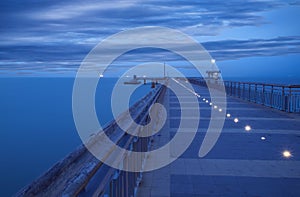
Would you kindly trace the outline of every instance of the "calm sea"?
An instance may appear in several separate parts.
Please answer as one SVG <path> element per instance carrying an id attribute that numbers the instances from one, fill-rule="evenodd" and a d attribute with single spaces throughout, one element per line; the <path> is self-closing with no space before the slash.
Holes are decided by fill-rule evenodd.
<path id="1" fill-rule="evenodd" d="M 27 184 L 31 182 L 48 169 L 59 160 L 76 148 L 81 142 L 76 130 L 73 120 L 72 111 L 72 91 L 74 78 L 39 78 L 19 77 L 17 78 L 0 78 L 0 93 L 1 97 L 0 104 L 0 166 L 0 183 L 1 187 L 0 192 L 0 196 L 10 196 Z M 102 124 L 112 120 L 112 116 L 110 106 L 110 94 L 113 86 L 117 79 L 102 79 L 100 88 L 97 89 L 96 96 L 96 108 Z M 300 84 L 300 79 L 276 78 L 272 79 L 268 78 L 229 78 L 226 80 L 245 81 L 251 81 L 271 83 L 290 84 Z M 149 85 L 139 87 L 131 98 L 131 104 L 146 94 L 150 89 Z"/>
<path id="2" fill-rule="evenodd" d="M 0 176 L 0 196 L 11 196 L 27 184 L 28 184 L 77 147 L 81 142 L 76 130 L 73 119 L 72 110 L 72 91 L 74 78 L 38 78 L 20 77 L 18 78 L 0 78 L 0 146 Z M 101 81 L 101 86 L 97 88 L 96 97 L 96 108 L 99 118 L 99 123 L 104 124 L 113 119 L 110 106 L 110 94 L 117 79 L 108 78 Z M 144 96 L 150 89 L 150 85 L 141 85 L 134 93 L 131 97 L 130 103 L 133 103 Z"/>

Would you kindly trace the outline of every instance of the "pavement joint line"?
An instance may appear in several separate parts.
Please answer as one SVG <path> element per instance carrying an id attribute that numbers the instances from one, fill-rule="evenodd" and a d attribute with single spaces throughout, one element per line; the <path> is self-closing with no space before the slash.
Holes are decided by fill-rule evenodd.
<path id="1" fill-rule="evenodd" d="M 246 105 L 246 103 L 231 102 L 214 102 L 214 104 L 225 104 L 223 103 L 229 104 L 233 104 Z M 175 101 L 170 101 L 170 104 L 179 104 L 179 102 Z M 184 101 L 182 102 L 180 103 L 196 103 L 198 102 Z M 209 104 L 207 103 L 203 102 L 200 104 Z"/>
<path id="2" fill-rule="evenodd" d="M 258 110 L 263 111 L 264 111 L 264 108 L 257 108 L 259 107 L 255 108 L 251 108 L 237 107 L 232 107 L 228 106 L 230 107 L 227 106 L 227 111 L 234 110 L 247 110 L 254 111 L 252 110 L 260 111 Z M 212 107 L 200 107 L 200 110 L 203 109 L 205 110 L 212 109 Z M 170 107 L 170 109 L 180 109 L 183 107 Z M 195 109 L 192 107 L 184 107 L 184 109 Z"/>
<path id="3" fill-rule="evenodd" d="M 181 170 L 176 173 L 176 168 L 172 170 L 172 175 L 193 175 L 216 176 L 224 176 L 247 177 L 251 177 L 288 178 L 300 178 L 300 161 L 271 160 L 250 160 L 216 159 L 178 159 L 179 162 L 184 162 L 187 169 L 191 166 L 195 167 L 199 166 L 200 170 L 186 170 L 183 174 Z"/>
<path id="4" fill-rule="evenodd" d="M 247 110 L 251 111 L 256 110 L 260 110 L 264 111 L 264 109 L 262 108 L 252 108 L 248 107 L 250 108 L 243 107 L 245 108 L 241 107 L 240 108 L 236 107 L 227 107 L 227 111 L 240 110 Z M 195 109 L 192 107 L 170 107 L 170 109 L 183 109 L 181 108 L 186 109 Z M 199 107 L 201 111 L 202 110 L 208 110 L 213 108 L 211 107 Z"/>
<path id="5" fill-rule="evenodd" d="M 300 136 L 300 132 L 297 130 L 281 130 L 259 129 L 253 129 L 252 128 L 251 133 L 256 134 L 272 134 L 279 135 L 277 134 L 291 135 L 295 135 Z M 245 133 L 245 132 L 244 128 L 237 129 L 233 129 L 227 128 L 222 130 L 222 133 Z M 207 131 L 207 129 L 203 128 L 199 128 L 197 131 L 197 133 L 206 133 Z M 172 133 L 178 132 L 176 128 L 171 128 L 170 131 Z M 194 130 L 189 129 L 191 128 L 186 128 L 184 132 L 194 132 Z M 211 131 L 212 132 L 214 132 L 213 128 Z"/>
<path id="6" fill-rule="evenodd" d="M 295 119 L 289 118 L 273 118 L 257 117 L 240 117 L 239 115 L 239 120 L 266 120 L 283 121 L 298 121 L 296 122 L 300 121 Z M 209 117 L 200 117 L 200 120 L 211 120 L 211 118 Z M 189 117 L 182 118 L 184 119 L 198 119 L 193 116 L 191 116 Z M 176 120 L 181 118 L 182 117 L 171 117 L 170 120 Z M 213 118 L 216 119 L 223 119 L 223 117 L 218 117 L 220 118 Z M 232 119 L 233 121 L 233 118 L 227 118 L 227 120 L 231 120 Z"/>

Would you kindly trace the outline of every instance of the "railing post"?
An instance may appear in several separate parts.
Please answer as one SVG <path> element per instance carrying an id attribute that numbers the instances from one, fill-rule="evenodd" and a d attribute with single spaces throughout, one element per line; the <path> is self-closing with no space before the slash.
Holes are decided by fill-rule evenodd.
<path id="1" fill-rule="evenodd" d="M 271 85 L 271 89 L 270 100 L 270 105 L 272 109 L 273 107 L 273 85 Z"/>
<path id="2" fill-rule="evenodd" d="M 118 194 L 120 190 L 119 187 L 119 179 L 118 181 L 119 175 L 119 173 L 120 172 L 116 171 L 110 183 L 110 191 L 111 197 L 116 197 L 120 196 Z"/>
<path id="3" fill-rule="evenodd" d="M 234 86 L 234 95 L 237 96 L 237 83 L 235 81 Z"/>
<path id="4" fill-rule="evenodd" d="M 289 87 L 289 91 L 288 102 L 288 112 L 292 112 L 292 91 L 291 87 Z"/>
<path id="5" fill-rule="evenodd" d="M 283 85 L 282 88 L 282 111 L 283 111 L 287 110 L 285 108 L 285 89 Z"/>
<path id="6" fill-rule="evenodd" d="M 248 100 L 251 101 L 251 84 L 249 82 L 248 87 Z"/>
<path id="7" fill-rule="evenodd" d="M 232 88 L 233 92 L 232 95 L 235 96 L 235 87 L 236 83 L 235 82 L 231 82 L 233 83 L 232 87 L 234 88 Z"/>
<path id="8" fill-rule="evenodd" d="M 241 96 L 240 82 L 238 82 L 238 98 L 242 97 Z"/>
<path id="9" fill-rule="evenodd" d="M 254 98 L 254 102 L 257 103 L 257 84 L 255 84 Z"/>
<path id="10" fill-rule="evenodd" d="M 265 105 L 265 86 L 263 83 L 262 88 L 262 104 Z"/>
<path id="11" fill-rule="evenodd" d="M 245 83 L 243 83 L 243 99 L 246 100 L 245 95 Z"/>

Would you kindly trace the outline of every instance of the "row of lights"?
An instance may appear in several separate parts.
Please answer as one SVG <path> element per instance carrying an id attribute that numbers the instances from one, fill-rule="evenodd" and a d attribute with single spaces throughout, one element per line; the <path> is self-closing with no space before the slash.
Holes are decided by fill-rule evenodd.
<path id="1" fill-rule="evenodd" d="M 217 105 L 213 105 L 213 103 L 208 101 L 207 99 L 203 98 L 202 101 L 206 102 L 204 103 L 209 103 L 210 106 L 213 106 L 214 109 L 218 109 L 219 112 L 222 112 L 222 110 L 220 107 L 219 110 Z M 282 156 L 286 158 L 288 158 L 292 157 L 292 155 L 290 151 L 286 150 L 285 149 L 282 153 Z M 193 94 L 199 98 L 202 97 L 194 91 L 184 86 L 184 87 Z M 250 125 L 246 125 L 244 128 L 247 132 L 251 131 L 251 127 Z M 238 118 L 234 118 L 233 120 L 236 124 L 237 122 L 238 124 L 239 120 Z M 227 118 L 230 118 L 232 114 L 228 113 L 226 115 Z M 260 139 L 263 141 L 266 140 L 266 137 L 262 136 Z M 176 80 L 176 83 L 180 84 L 182 87 L 183 85 Z"/>
<path id="2" fill-rule="evenodd" d="M 286 150 L 282 152 L 282 156 L 286 158 L 288 158 L 292 157 L 292 155 L 290 151 Z M 246 125 L 244 128 L 247 132 L 251 131 L 251 127 L 250 125 Z M 238 124 L 239 120 L 238 118 L 234 118 L 233 120 L 236 124 L 237 122 Z M 230 118 L 231 116 L 230 112 L 229 114 L 228 112 L 226 115 L 227 118 Z M 260 139 L 264 141 L 265 139 L 266 141 L 266 137 L 262 136 Z M 209 101 L 204 98 L 202 100 L 206 103 L 208 103 Z M 213 108 L 216 109 L 219 107 L 216 105 L 214 105 Z M 209 105 L 211 106 L 214 104 L 212 103 L 210 101 Z M 222 110 L 223 109 L 219 108 L 219 112 L 222 112 Z"/>

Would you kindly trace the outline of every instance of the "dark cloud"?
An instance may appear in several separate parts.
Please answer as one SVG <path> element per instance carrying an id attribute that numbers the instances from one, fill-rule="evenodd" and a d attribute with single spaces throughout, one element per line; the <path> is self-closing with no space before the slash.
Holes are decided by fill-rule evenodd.
<path id="1" fill-rule="evenodd" d="M 24 1 L 1 1 L 0 12 L 2 16 L 1 31 L 4 32 L 14 33 L 11 36 L 33 35 L 34 36 L 50 34 L 54 37 L 60 37 L 61 33 L 70 32 L 79 32 L 84 33 L 86 38 L 103 35 L 106 36 L 110 34 L 127 28 L 148 25 L 167 26 L 173 28 L 183 29 L 188 27 L 211 26 L 218 28 L 223 25 L 232 26 L 243 26 L 256 25 L 266 22 L 257 13 L 267 10 L 271 10 L 282 5 L 282 3 L 266 1 L 177 1 L 170 0 L 160 1 L 147 0 L 143 1 L 124 0 L 120 1 L 46 1 L 38 1 L 34 0 Z M 208 34 L 208 31 L 199 34 Z"/>
<path id="2" fill-rule="evenodd" d="M 91 49 L 85 45 L 57 45 L 51 46 L 26 46 L 14 47 L 8 46 L 0 48 L 1 51 L 0 56 L 2 60 L 0 64 L 0 70 L 28 70 L 51 71 L 75 71 L 78 67 L 85 56 Z M 274 56 L 297 53 L 300 53 L 300 36 L 295 36 L 293 37 L 279 37 L 271 39 L 234 40 L 225 40 L 203 43 L 203 46 L 209 51 L 213 58 L 217 59 L 219 61 L 237 59 L 245 57 Z M 156 61 L 161 62 L 184 61 L 183 58 L 169 51 L 161 49 L 145 48 L 130 51 L 115 60 L 114 64 L 120 66 L 120 68 L 129 64 L 133 65 L 137 63 Z M 190 46 L 181 46 L 188 50 L 190 50 Z"/>
<path id="3" fill-rule="evenodd" d="M 290 5 L 295 6 L 300 6 L 300 1 L 293 1 L 289 3 Z"/>
<path id="4" fill-rule="evenodd" d="M 261 39 L 239 40 L 227 40 L 203 43 L 204 47 L 208 50 L 213 57 L 220 60 L 237 59 L 244 57 L 265 56 L 274 56 L 290 54 L 296 53 L 300 53 L 300 36 L 293 36 L 295 37 L 289 36 L 291 37 L 279 37 L 271 39 Z"/>
<path id="5" fill-rule="evenodd" d="M 222 28 L 246 26 L 256 26 L 268 22 L 263 19 L 260 13 L 278 8 L 288 3 L 282 2 L 249 0 L 245 1 L 234 1 L 214 0 L 210 1 L 156 0 L 147 0 L 143 1 L 133 0 L 127 0 L 117 1 L 113 0 L 95 1 L 84 1 L 78 0 L 70 1 L 47 0 L 43 1 L 35 0 L 18 0 L 14 1 L 8 0 L 2 0 L 0 4 L 0 71 L 11 70 L 58 70 L 63 71 L 76 68 L 88 52 L 102 39 L 110 35 L 129 28 L 143 26 L 165 26 L 181 30 L 191 35 L 217 35 Z M 203 43 L 215 58 L 222 59 L 229 59 L 253 56 L 274 55 L 293 53 L 299 53 L 299 37 L 279 37 L 274 39 L 264 40 L 227 40 Z M 141 61 L 164 56 L 166 60 L 178 60 L 177 56 L 168 55 L 155 51 L 147 51 L 153 54 L 148 56 L 145 51 L 129 54 L 122 60 L 135 61 L 135 55 L 139 53 Z"/>

